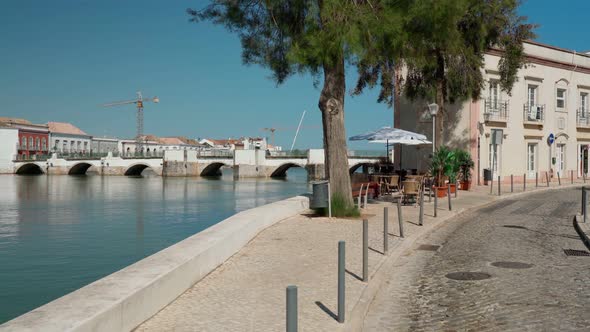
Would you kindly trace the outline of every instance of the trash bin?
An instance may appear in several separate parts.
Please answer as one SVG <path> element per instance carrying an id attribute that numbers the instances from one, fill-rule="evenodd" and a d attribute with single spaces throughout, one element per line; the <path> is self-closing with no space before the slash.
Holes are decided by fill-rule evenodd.
<path id="1" fill-rule="evenodd" d="M 488 181 L 491 181 L 492 179 L 492 174 L 491 169 L 487 168 L 485 168 L 483 169 L 484 185 L 487 185 Z"/>
<path id="2" fill-rule="evenodd" d="M 313 191 L 311 200 L 310 201 L 310 208 L 314 209 L 323 208 L 328 208 L 328 181 L 317 181 L 312 183 L 312 187 Z"/>

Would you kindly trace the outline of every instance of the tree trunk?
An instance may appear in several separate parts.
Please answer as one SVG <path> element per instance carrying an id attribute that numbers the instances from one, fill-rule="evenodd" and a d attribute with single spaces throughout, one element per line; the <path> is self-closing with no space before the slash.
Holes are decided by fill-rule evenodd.
<path id="1" fill-rule="evenodd" d="M 344 122 L 345 73 L 344 63 L 343 58 L 333 64 L 323 66 L 324 72 L 324 83 L 318 105 L 322 113 L 322 119 L 324 135 L 325 167 L 326 176 L 330 183 L 332 195 L 337 194 L 341 196 L 348 206 L 353 206 L 353 202 L 350 176 L 348 162 L 348 155 Z"/>

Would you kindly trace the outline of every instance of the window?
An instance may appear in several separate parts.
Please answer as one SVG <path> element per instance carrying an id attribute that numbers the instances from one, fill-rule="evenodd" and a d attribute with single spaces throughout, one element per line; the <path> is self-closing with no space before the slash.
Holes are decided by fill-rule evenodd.
<path id="1" fill-rule="evenodd" d="M 534 106 L 537 104 L 538 98 L 538 94 L 537 90 L 538 86 L 536 85 L 528 85 L 528 95 L 527 99 L 529 106 Z"/>
<path id="2" fill-rule="evenodd" d="M 47 148 L 47 143 L 46 138 L 43 138 L 42 141 L 42 149 L 44 152 Z"/>
<path id="3" fill-rule="evenodd" d="M 22 137 L 21 140 L 21 148 L 22 150 L 26 150 L 27 148 L 27 139 L 26 137 Z"/>
<path id="4" fill-rule="evenodd" d="M 34 150 L 35 148 L 35 142 L 33 137 L 29 137 L 28 142 L 28 149 L 30 150 Z"/>
<path id="5" fill-rule="evenodd" d="M 588 111 L 588 93 L 580 93 L 580 110 L 583 117 L 586 117 L 586 115 Z"/>
<path id="6" fill-rule="evenodd" d="M 530 176 L 534 177 L 535 176 L 536 168 L 536 158 L 537 144 L 535 143 L 528 143 L 527 150 L 527 170 Z"/>
<path id="7" fill-rule="evenodd" d="M 559 117 L 557 121 L 558 127 L 558 129 L 565 129 L 565 118 L 561 117 Z"/>
<path id="8" fill-rule="evenodd" d="M 566 89 L 559 88 L 557 89 L 556 98 L 556 107 L 559 109 L 565 109 L 566 105 Z"/>
<path id="9" fill-rule="evenodd" d="M 36 140 L 36 147 L 35 145 L 36 150 L 40 150 L 41 147 L 40 138 L 37 137 Z"/>
<path id="10" fill-rule="evenodd" d="M 489 90 L 490 105 L 492 110 L 497 110 L 498 108 L 499 94 L 499 86 L 497 81 L 490 81 Z"/>

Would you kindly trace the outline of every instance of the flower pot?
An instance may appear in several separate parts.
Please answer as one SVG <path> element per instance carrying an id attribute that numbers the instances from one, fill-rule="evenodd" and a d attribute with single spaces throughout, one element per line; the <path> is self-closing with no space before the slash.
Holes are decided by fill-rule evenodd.
<path id="1" fill-rule="evenodd" d="M 455 184 L 448 184 L 450 187 L 450 193 L 454 194 L 455 193 L 456 193 L 457 188 L 456 190 L 457 185 Z"/>
<path id="2" fill-rule="evenodd" d="M 462 190 L 466 190 L 466 191 L 470 189 L 471 181 L 460 181 L 460 182 L 459 186 L 460 185 L 459 189 Z"/>
<path id="3" fill-rule="evenodd" d="M 436 196 L 440 198 L 442 197 L 446 197 L 447 191 L 447 186 L 440 187 L 434 186 L 435 190 Z"/>

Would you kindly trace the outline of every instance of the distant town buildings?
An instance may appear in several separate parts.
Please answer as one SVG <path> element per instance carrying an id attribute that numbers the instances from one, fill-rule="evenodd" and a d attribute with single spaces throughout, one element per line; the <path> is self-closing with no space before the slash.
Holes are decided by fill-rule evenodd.
<path id="1" fill-rule="evenodd" d="M 265 138 L 254 137 L 256 138 L 244 137 L 237 139 L 205 139 L 197 140 L 185 137 L 159 137 L 152 135 L 145 135 L 142 139 L 141 150 L 137 150 L 137 141 L 133 139 L 121 139 L 113 137 L 95 137 L 85 132 L 71 123 L 59 122 L 49 122 L 45 124 L 34 124 L 25 119 L 0 117 L 0 159 L 7 160 L 39 159 L 46 158 L 53 153 L 60 155 L 91 156 L 105 156 L 110 153 L 114 156 L 132 156 L 140 154 L 146 156 L 158 157 L 163 155 L 165 150 L 193 150 L 208 154 L 226 151 L 263 149 L 270 152 L 281 151 L 281 147 L 269 145 Z"/>

